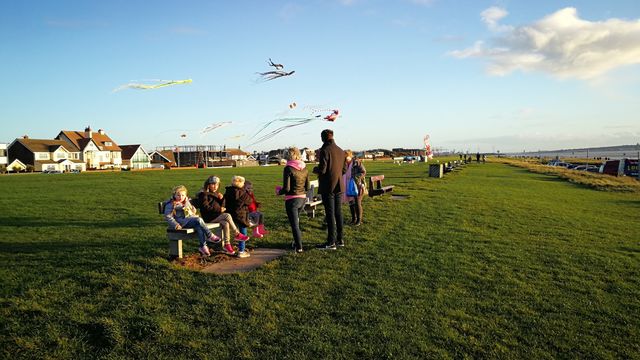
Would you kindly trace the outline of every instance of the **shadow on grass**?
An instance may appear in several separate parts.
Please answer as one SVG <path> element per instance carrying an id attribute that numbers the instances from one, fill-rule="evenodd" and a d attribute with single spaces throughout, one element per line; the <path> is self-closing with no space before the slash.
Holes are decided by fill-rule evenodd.
<path id="1" fill-rule="evenodd" d="M 133 218 L 129 217 L 125 219 L 120 219 L 108 221 L 95 221 L 64 219 L 38 218 L 28 217 L 6 216 L 0 216 L 0 222 L 5 226 L 28 227 L 66 227 L 99 228 L 116 228 L 139 227 L 147 227 L 162 224 L 163 222 L 146 218 Z"/>

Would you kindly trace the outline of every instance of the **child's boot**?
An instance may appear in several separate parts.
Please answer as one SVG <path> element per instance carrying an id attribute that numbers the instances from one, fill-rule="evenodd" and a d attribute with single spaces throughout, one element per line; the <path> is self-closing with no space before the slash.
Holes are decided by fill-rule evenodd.
<path id="1" fill-rule="evenodd" d="M 269 232 L 265 229 L 264 224 L 259 224 L 258 229 L 259 233 L 263 235 L 267 235 Z"/>
<path id="2" fill-rule="evenodd" d="M 262 235 L 259 231 L 259 227 L 254 227 L 252 237 L 257 238 L 263 238 L 263 233 Z"/>

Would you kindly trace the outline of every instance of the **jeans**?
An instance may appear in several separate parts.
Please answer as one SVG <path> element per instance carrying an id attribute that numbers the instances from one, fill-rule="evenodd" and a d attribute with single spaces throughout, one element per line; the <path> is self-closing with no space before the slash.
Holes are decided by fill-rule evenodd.
<path id="1" fill-rule="evenodd" d="M 182 228 L 194 228 L 198 236 L 200 247 L 204 246 L 207 240 L 211 237 L 212 233 L 207 227 L 203 219 L 199 217 L 190 217 L 185 219 L 186 221 L 182 224 Z"/>
<path id="2" fill-rule="evenodd" d="M 305 198 L 294 198 L 285 201 L 285 208 L 289 221 L 292 231 L 295 249 L 302 249 L 302 238 L 301 231 L 299 225 L 299 218 L 300 214 L 304 208 L 306 200 Z"/>
<path id="3" fill-rule="evenodd" d="M 335 245 L 336 241 L 340 244 L 343 240 L 343 219 L 341 209 L 342 197 L 342 193 L 331 193 L 327 194 L 321 194 L 323 206 L 325 210 L 328 234 L 327 239 L 327 245 Z"/>

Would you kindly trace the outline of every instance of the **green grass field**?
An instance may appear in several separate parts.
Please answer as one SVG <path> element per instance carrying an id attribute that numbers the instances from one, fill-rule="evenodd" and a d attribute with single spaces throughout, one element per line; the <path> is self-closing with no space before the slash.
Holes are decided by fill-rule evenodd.
<path id="1" fill-rule="evenodd" d="M 640 194 L 598 191 L 553 177 L 502 164 L 472 164 L 441 179 L 427 178 L 427 164 L 366 163 L 370 175 L 386 174 L 385 184 L 397 185 L 393 193 L 411 195 L 408 200 L 393 200 L 388 196 L 365 199 L 365 226 L 346 229 L 347 248 L 332 252 L 309 250 L 302 254 L 287 253 L 284 257 L 247 274 L 215 276 L 181 268 L 167 261 L 166 225 L 157 211 L 156 202 L 168 198 L 173 185 L 185 184 L 193 195 L 208 175 L 219 175 L 226 186 L 233 174 L 243 175 L 253 182 L 272 234 L 254 245 L 288 249 L 291 239 L 282 199 L 271 194 L 280 180 L 282 167 L 206 170 L 0 176 L 3 193 L 0 204 L 0 358 L 267 358 L 271 359 L 404 358 L 640 358 Z M 302 220 L 304 245 L 309 248 L 325 239 L 321 218 Z M 195 241 L 184 245 L 186 254 L 197 251 Z"/>

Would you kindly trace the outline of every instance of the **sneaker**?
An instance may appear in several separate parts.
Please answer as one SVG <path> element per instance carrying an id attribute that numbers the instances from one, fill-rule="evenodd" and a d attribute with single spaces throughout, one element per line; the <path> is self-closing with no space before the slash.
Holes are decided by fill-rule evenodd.
<path id="1" fill-rule="evenodd" d="M 297 249 L 295 249 L 296 254 L 297 253 L 301 253 L 305 251 L 301 248 Z"/>
<path id="2" fill-rule="evenodd" d="M 338 242 L 337 245 L 337 247 L 345 247 L 345 243 L 342 241 L 343 242 Z"/>
<path id="3" fill-rule="evenodd" d="M 201 254 L 205 256 L 210 256 L 211 254 L 207 246 L 205 245 L 204 245 L 198 249 Z"/>
<path id="4" fill-rule="evenodd" d="M 315 247 L 319 249 L 320 250 L 336 250 L 337 248 L 335 244 L 321 244 Z"/>
<path id="5" fill-rule="evenodd" d="M 235 255 L 235 251 L 234 251 L 232 246 L 230 244 L 226 244 L 223 248 L 223 252 L 228 255 Z"/>
<path id="6" fill-rule="evenodd" d="M 243 252 L 238 252 L 237 257 L 239 258 L 243 258 L 250 257 L 250 255 L 248 251 L 241 251 Z"/>
<path id="7" fill-rule="evenodd" d="M 249 240 L 249 236 L 245 235 L 241 233 L 239 233 L 235 236 L 235 240 L 238 241 L 245 241 Z"/>
<path id="8" fill-rule="evenodd" d="M 208 240 L 209 242 L 216 243 L 220 242 L 221 238 L 214 233 L 212 231 L 212 233 Z"/>

